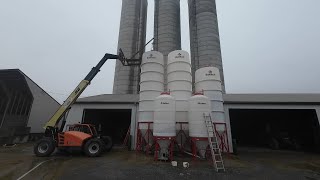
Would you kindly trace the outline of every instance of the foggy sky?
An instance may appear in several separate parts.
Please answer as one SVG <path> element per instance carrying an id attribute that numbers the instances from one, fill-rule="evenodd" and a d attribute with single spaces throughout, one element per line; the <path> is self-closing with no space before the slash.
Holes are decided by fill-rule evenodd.
<path id="1" fill-rule="evenodd" d="M 217 0 L 218 19 L 220 32 L 222 55 L 227 93 L 320 93 L 320 10 L 320 0 Z M 121 0 L 96 0 L 92 1 L 84 0 L 0 0 L 0 69 L 19 68 L 58 101 L 62 102 L 66 97 L 106 53 L 116 53 L 120 20 Z M 111 59 L 102 67 L 101 71 L 86 90 L 82 96 L 112 93 L 115 61 Z M 189 39 L 187 0 L 181 0 L 182 48 L 189 51 Z M 153 0 L 149 0 L 148 17 L 147 42 L 153 35 Z M 147 50 L 152 49 L 148 45 Z"/>

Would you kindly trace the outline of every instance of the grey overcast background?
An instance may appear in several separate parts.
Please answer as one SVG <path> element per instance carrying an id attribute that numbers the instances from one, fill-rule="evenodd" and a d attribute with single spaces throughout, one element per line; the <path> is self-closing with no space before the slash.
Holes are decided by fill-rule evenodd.
<path id="1" fill-rule="evenodd" d="M 224 69 L 227 93 L 320 93 L 320 0 L 217 0 L 217 7 Z M 121 0 L 0 0 L 0 69 L 19 68 L 45 90 L 61 103 L 67 96 L 106 52 L 116 54 L 121 7 Z M 115 61 L 109 60 L 82 96 L 112 93 Z M 190 52 L 189 37 L 187 0 L 181 0 L 182 40 L 182 48 Z M 147 39 L 151 39 L 153 35 L 153 0 L 149 0 Z M 152 49 L 148 45 L 147 50 Z"/>

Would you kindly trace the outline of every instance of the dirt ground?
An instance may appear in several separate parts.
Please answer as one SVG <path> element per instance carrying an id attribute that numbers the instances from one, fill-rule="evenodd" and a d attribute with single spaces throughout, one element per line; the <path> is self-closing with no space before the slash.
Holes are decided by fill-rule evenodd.
<path id="1" fill-rule="evenodd" d="M 241 148 L 238 155 L 224 155 L 226 170 L 224 173 L 216 173 L 209 161 L 192 161 L 190 157 L 177 157 L 178 167 L 172 167 L 171 163 L 154 161 L 152 157 L 118 148 L 106 153 L 101 157 L 93 158 L 88 158 L 79 154 L 67 155 L 55 154 L 50 157 L 44 158 L 38 158 L 33 155 L 32 144 L 22 144 L 12 148 L 0 148 L 0 179 L 17 179 L 41 162 L 46 161 L 41 165 L 30 173 L 26 175 L 23 179 L 69 179 L 115 179 L 119 180 L 134 179 L 172 180 L 181 179 L 195 179 L 199 180 L 206 179 L 245 180 L 249 179 L 292 180 L 320 180 L 320 154 L 313 154 L 300 152 L 280 151 L 274 151 L 265 149 L 249 148 Z M 190 163 L 190 168 L 182 168 L 182 162 L 186 161 Z"/>

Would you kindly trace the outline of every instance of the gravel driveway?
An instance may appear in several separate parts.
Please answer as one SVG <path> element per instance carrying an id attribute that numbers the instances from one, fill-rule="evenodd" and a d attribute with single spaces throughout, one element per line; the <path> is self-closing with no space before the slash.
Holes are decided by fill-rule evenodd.
<path id="1" fill-rule="evenodd" d="M 194 179 L 198 180 L 207 179 L 235 180 L 260 179 L 284 180 L 288 179 L 293 180 L 320 180 L 320 155 L 300 152 L 280 151 L 273 151 L 264 149 L 246 148 L 240 148 L 238 156 L 228 155 L 224 156 L 226 168 L 226 173 L 216 173 L 213 168 L 211 163 L 207 161 L 197 161 L 193 162 L 190 157 L 177 157 L 178 167 L 172 167 L 170 162 L 161 162 L 153 161 L 153 157 L 138 154 L 133 151 L 127 151 L 123 149 L 116 149 L 97 158 L 89 158 L 85 157 L 80 154 L 66 155 L 56 154 L 47 158 L 39 158 L 34 156 L 32 150 L 32 144 L 25 144 L 10 148 L 0 148 L 0 179 L 17 179 L 41 162 L 49 160 L 25 176 L 23 179 L 64 179 L 68 180 L 77 179 L 115 179 L 119 180 L 144 179 L 161 180 Z M 190 168 L 183 168 L 181 163 L 185 161 L 190 163 Z"/>

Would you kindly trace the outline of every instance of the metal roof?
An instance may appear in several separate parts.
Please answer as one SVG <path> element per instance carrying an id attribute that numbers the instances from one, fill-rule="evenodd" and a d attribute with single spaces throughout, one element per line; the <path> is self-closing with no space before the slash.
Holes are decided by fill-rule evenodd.
<path id="1" fill-rule="evenodd" d="M 129 104 L 133 103 L 137 103 L 139 100 L 139 95 L 137 94 L 104 94 L 100 95 L 92 96 L 81 98 L 80 98 L 75 102 L 78 103 L 119 103 L 117 104 L 121 103 L 121 104 L 125 103 L 129 103 Z"/>
<path id="2" fill-rule="evenodd" d="M 284 93 L 282 94 L 225 94 L 223 97 L 225 104 L 320 104 L 320 94 L 289 94 Z"/>
<path id="3" fill-rule="evenodd" d="M 17 81 L 21 80 L 25 81 L 26 80 L 18 76 L 21 75 L 25 78 L 27 78 L 34 84 L 42 90 L 46 95 L 52 99 L 58 104 L 60 105 L 60 103 L 48 93 L 36 83 L 28 76 L 23 72 L 19 69 L 0 69 L 0 80 L 6 81 L 4 80 L 6 80 L 14 82 L 19 82 Z M 15 88 L 21 88 L 21 83 L 16 84 L 17 87 Z M 27 84 L 28 88 L 30 87 Z"/>
<path id="4" fill-rule="evenodd" d="M 320 104 L 320 94 L 287 94 L 282 94 L 224 94 L 223 97 L 225 104 Z M 121 103 L 139 103 L 139 94 L 103 94 L 101 95 L 93 96 L 81 98 L 78 99 L 76 103 L 116 103 L 114 104 Z"/>

